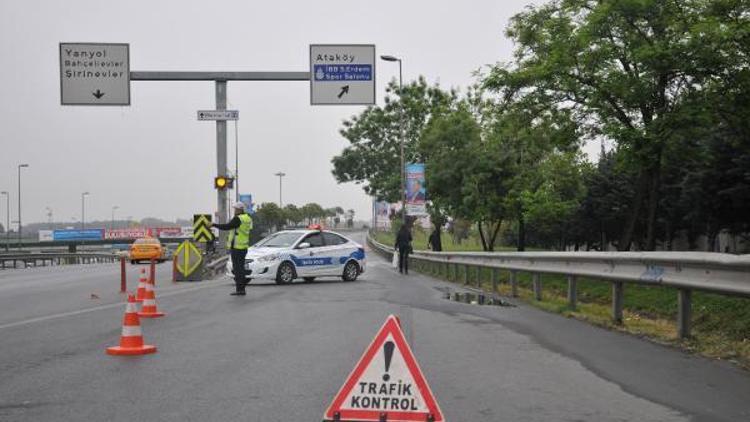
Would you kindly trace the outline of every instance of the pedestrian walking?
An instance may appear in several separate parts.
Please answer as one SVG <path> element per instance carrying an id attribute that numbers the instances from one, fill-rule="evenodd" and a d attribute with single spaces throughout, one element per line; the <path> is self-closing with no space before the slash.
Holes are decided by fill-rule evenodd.
<path id="1" fill-rule="evenodd" d="M 234 217 L 229 223 L 223 224 L 215 223 L 211 225 L 221 230 L 229 231 L 226 247 L 230 252 L 233 272 L 235 281 L 236 289 L 231 295 L 236 296 L 243 296 L 246 294 L 245 289 L 247 282 L 245 275 L 245 259 L 249 245 L 250 237 L 250 232 L 253 226 L 252 218 L 245 211 L 245 203 L 238 202 L 233 205 L 234 213 Z"/>
<path id="2" fill-rule="evenodd" d="M 408 256 L 412 251 L 412 237 L 410 229 L 407 224 L 403 224 L 399 230 L 396 238 L 395 247 L 399 254 L 399 272 L 403 274 L 408 274 Z"/>
<path id="3" fill-rule="evenodd" d="M 436 225 L 434 231 L 430 235 L 428 241 L 428 248 L 435 252 L 442 252 L 442 245 L 440 231 L 439 227 Z"/>

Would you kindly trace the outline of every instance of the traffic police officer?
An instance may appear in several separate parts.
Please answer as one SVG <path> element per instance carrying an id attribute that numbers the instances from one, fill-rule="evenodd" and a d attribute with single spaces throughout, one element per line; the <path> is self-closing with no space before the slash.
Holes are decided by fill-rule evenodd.
<path id="1" fill-rule="evenodd" d="M 247 282 L 245 278 L 245 259 L 249 245 L 250 235 L 253 226 L 252 219 L 245 211 L 245 203 L 238 202 L 233 205 L 234 212 L 234 216 L 231 221 L 225 224 L 219 224 L 215 223 L 211 225 L 221 230 L 229 230 L 226 247 L 231 253 L 232 266 L 235 279 L 236 289 L 231 295 L 238 296 L 243 296 L 246 294 L 245 289 Z"/>

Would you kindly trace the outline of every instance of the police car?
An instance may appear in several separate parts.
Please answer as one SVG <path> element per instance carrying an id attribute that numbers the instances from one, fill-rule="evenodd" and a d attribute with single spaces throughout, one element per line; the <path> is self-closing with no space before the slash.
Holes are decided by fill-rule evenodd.
<path id="1" fill-rule="evenodd" d="M 318 277 L 340 277 L 345 281 L 355 281 L 359 275 L 365 271 L 366 261 L 363 246 L 337 233 L 314 226 L 309 229 L 280 231 L 268 236 L 248 249 L 246 260 L 246 275 L 248 279 L 273 279 L 278 284 L 287 284 L 299 278 L 309 282 Z M 233 277 L 231 259 L 226 266 L 228 276 Z"/>

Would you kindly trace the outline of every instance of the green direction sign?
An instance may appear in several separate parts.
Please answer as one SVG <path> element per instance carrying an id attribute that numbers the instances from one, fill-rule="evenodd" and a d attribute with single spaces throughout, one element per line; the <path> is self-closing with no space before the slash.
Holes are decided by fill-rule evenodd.
<path id="1" fill-rule="evenodd" d="M 186 279 L 196 271 L 200 267 L 203 258 L 201 253 L 194 243 L 188 240 L 184 240 L 178 247 L 175 252 L 176 267 L 182 278 Z"/>
<path id="2" fill-rule="evenodd" d="M 212 242 L 214 239 L 214 235 L 211 230 L 211 226 L 212 218 L 210 214 L 195 214 L 193 220 L 193 240 L 197 242 Z"/>

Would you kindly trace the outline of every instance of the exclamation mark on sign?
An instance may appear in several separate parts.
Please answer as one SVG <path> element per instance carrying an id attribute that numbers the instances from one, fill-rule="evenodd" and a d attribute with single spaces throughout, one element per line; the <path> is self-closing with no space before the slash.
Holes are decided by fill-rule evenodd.
<path id="1" fill-rule="evenodd" d="M 389 341 L 384 344 L 385 371 L 386 372 L 383 376 L 383 381 L 389 381 L 390 377 L 388 373 L 393 355 L 393 351 L 395 346 L 392 341 Z"/>

